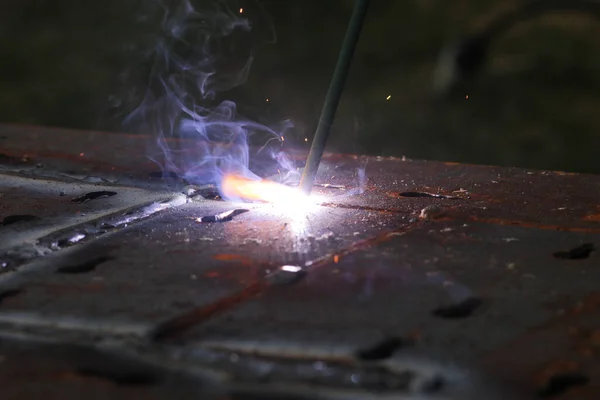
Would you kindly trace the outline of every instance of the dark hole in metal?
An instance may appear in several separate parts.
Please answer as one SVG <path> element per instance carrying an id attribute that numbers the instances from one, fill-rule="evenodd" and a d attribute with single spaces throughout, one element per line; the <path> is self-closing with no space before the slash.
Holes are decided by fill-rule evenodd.
<path id="1" fill-rule="evenodd" d="M 558 374 L 551 377 L 543 388 L 538 391 L 538 396 L 544 398 L 556 397 L 566 392 L 570 389 L 576 386 L 581 386 L 585 385 L 589 382 L 589 378 L 583 374 L 575 372 Z"/>
<path id="2" fill-rule="evenodd" d="M 3 164 L 13 165 L 18 164 L 22 164 L 28 161 L 29 160 L 24 158 L 18 159 L 20 158 L 10 156 L 2 153 L 0 153 L 0 163 Z"/>
<path id="3" fill-rule="evenodd" d="M 360 350 L 356 352 L 356 357 L 362 360 L 368 361 L 383 360 L 391 357 L 398 349 L 414 344 L 410 341 L 402 338 L 395 337 L 387 338 L 373 346 L 365 349 Z"/>
<path id="4" fill-rule="evenodd" d="M 206 216 L 198 218 L 198 222 L 208 223 L 221 222 L 225 222 L 230 221 L 236 216 L 249 211 L 250 210 L 244 209 L 235 209 L 228 211 L 210 216 Z"/>
<path id="5" fill-rule="evenodd" d="M 222 200 L 222 198 L 217 188 L 210 188 L 208 189 L 204 189 L 197 191 L 197 195 L 201 196 L 205 199 L 210 200 Z"/>
<path id="6" fill-rule="evenodd" d="M 432 313 L 434 316 L 447 319 L 452 319 L 465 318 L 471 316 L 483 303 L 483 299 L 476 297 L 470 297 L 462 301 L 453 305 L 446 307 L 442 307 L 435 309 Z"/>
<path id="7" fill-rule="evenodd" d="M 421 389 L 422 393 L 435 393 L 440 391 L 443 390 L 446 383 L 445 379 L 441 376 L 437 375 L 439 376 L 435 376 L 426 382 L 425 383 Z"/>
<path id="8" fill-rule="evenodd" d="M 81 376 L 99 378 L 107 380 L 117 385 L 130 385 L 134 386 L 143 385 L 154 385 L 160 383 L 161 379 L 154 373 L 142 371 L 120 371 L 116 369 L 107 370 L 91 368 L 81 368 L 77 370 L 77 374 Z"/>
<path id="9" fill-rule="evenodd" d="M 41 219 L 40 218 L 36 216 L 32 215 L 13 215 L 5 217 L 0 224 L 4 226 L 20 222 L 27 222 L 37 220 Z"/>
<path id="10" fill-rule="evenodd" d="M 592 251 L 596 250 L 594 244 L 590 243 L 587 243 L 572 249 L 568 251 L 560 251 L 553 253 L 554 257 L 562 259 L 569 259 L 574 260 L 585 259 L 589 257 Z"/>
<path id="11" fill-rule="evenodd" d="M 149 177 L 155 179 L 166 179 L 164 178 L 171 179 L 177 179 L 181 178 L 174 172 L 168 171 L 170 172 L 155 171 L 150 173 L 149 172 Z"/>
<path id="12" fill-rule="evenodd" d="M 431 198 L 450 199 L 458 199 L 456 198 L 458 197 L 439 194 L 424 192 L 409 191 L 407 192 L 402 192 L 398 194 L 402 197 L 422 197 Z"/>
<path id="13" fill-rule="evenodd" d="M 96 199 L 105 197 L 109 197 L 117 195 L 117 192 L 111 191 L 98 191 L 94 192 L 90 192 L 78 197 L 71 200 L 72 203 L 82 203 Z"/>
<path id="14" fill-rule="evenodd" d="M 114 257 L 104 256 L 99 257 L 81 264 L 64 266 L 57 269 L 56 273 L 74 274 L 85 273 L 90 272 L 95 270 L 97 266 L 107 261 L 114 259 Z"/>
<path id="15" fill-rule="evenodd" d="M 5 299 L 16 296 L 22 292 L 22 289 L 14 288 L 16 289 L 9 289 L 2 292 L 0 292 L 0 305 Z"/>
<path id="16" fill-rule="evenodd" d="M 217 187 L 211 186 L 199 187 L 192 185 L 190 185 L 184 188 L 183 193 L 190 198 L 194 198 L 201 197 L 202 199 L 213 200 L 222 200 L 222 199 Z"/>

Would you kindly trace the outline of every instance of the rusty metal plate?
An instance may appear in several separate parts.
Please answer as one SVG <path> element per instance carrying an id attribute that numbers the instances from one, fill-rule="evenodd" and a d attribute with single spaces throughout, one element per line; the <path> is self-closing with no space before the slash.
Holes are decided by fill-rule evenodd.
<path id="1" fill-rule="evenodd" d="M 598 252 L 600 231 L 599 176 L 326 153 L 315 190 L 326 198 L 307 219 L 296 221 L 267 206 L 195 200 L 179 194 L 185 184 L 180 178 L 165 181 L 145 155 L 152 137 L 29 127 L 0 126 L 0 165 L 6 177 L 0 203 L 8 216 L 27 216 L 0 226 L 3 244 L 19 245 L 27 234 L 34 246 L 53 250 L 18 259 L 18 265 L 0 275 L 0 333 L 86 344 L 86 348 L 112 343 L 116 351 L 141 360 L 148 357 L 167 374 L 174 362 L 186 373 L 205 366 L 225 373 L 225 399 L 276 398 L 386 398 L 517 398 L 488 383 L 487 378 L 513 384 L 531 398 L 597 399 L 598 395 Z M 196 220 L 240 208 L 249 210 L 226 221 L 207 223 Z M 89 191 L 115 191 L 119 194 L 70 202 Z M 290 152 L 294 166 L 301 167 L 305 154 Z M 82 234 L 86 239 L 52 247 Z M 98 389 L 99 397 L 117 395 Z M 36 355 L 30 363 L 45 363 Z"/>
<path id="2" fill-rule="evenodd" d="M 334 264 L 308 272 L 305 278 L 294 285 L 272 288 L 262 296 L 199 325 L 184 337 L 188 341 L 195 341 L 197 346 L 243 354 L 337 362 L 363 358 L 381 360 L 414 353 L 466 365 L 482 365 L 490 353 L 511 354 L 512 343 L 553 318 L 563 314 L 597 292 L 597 283 L 600 278 L 597 255 L 593 252 L 571 255 L 570 251 L 588 243 L 599 242 L 600 235 L 581 233 L 547 231 L 474 223 L 439 222 L 423 224 L 362 251 L 346 255 Z M 527 365 L 538 366 L 549 360 L 552 351 L 544 351 L 545 343 L 527 350 Z M 507 379 L 517 381 L 521 378 L 509 363 L 501 374 Z M 526 381 L 521 383 L 534 394 L 547 382 Z M 585 332 L 600 328 L 583 320 L 578 323 Z M 498 374 L 499 368 L 489 371 Z"/>
<path id="3" fill-rule="evenodd" d="M 204 223 L 196 221 L 199 217 L 214 215 L 232 208 L 229 203 L 213 201 L 203 201 L 190 203 L 166 210 L 152 218 L 56 255 L 26 266 L 0 280 L 7 290 L 18 287 L 21 291 L 19 295 L 6 298 L 0 305 L 1 311 L 24 311 L 51 315 L 88 316 L 138 321 L 161 321 L 186 310 L 206 305 L 256 282 L 262 282 L 269 271 L 286 264 L 303 265 L 307 262 L 334 258 L 337 253 L 379 233 L 403 226 L 403 220 L 394 215 L 381 214 L 365 211 L 320 207 L 300 222 L 289 221 L 270 206 L 244 205 L 249 210 L 227 222 L 215 223 Z"/>
<path id="4" fill-rule="evenodd" d="M 62 343 L 35 343 L 3 339 L 0 343 L 0 381 L 3 399 L 27 399 L 31 398 L 58 399 L 131 399 L 135 398 L 154 399 L 176 398 L 191 399 L 200 397 L 211 400 L 218 397 L 189 378 L 185 378 L 176 374 L 170 374 L 160 369 L 117 354 Z"/>
<path id="5" fill-rule="evenodd" d="M 114 214 L 131 212 L 135 215 L 134 209 L 147 205 L 163 203 L 165 206 L 176 200 L 178 195 L 171 192 L 146 190 L 120 186 L 59 181 L 44 179 L 30 179 L 17 176 L 0 174 L 0 273 L 16 267 L 24 262 L 43 256 L 57 250 L 61 247 L 66 247 L 96 234 L 91 232 L 93 221 L 100 220 Z M 86 228 L 70 234 L 71 227 L 88 224 Z"/>

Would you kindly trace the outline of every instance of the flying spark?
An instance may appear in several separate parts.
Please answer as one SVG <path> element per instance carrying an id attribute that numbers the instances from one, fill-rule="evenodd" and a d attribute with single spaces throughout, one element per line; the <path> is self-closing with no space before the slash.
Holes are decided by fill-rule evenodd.
<path id="1" fill-rule="evenodd" d="M 390 100 L 392 96 L 390 95 L 389 94 L 386 98 L 386 100 Z"/>

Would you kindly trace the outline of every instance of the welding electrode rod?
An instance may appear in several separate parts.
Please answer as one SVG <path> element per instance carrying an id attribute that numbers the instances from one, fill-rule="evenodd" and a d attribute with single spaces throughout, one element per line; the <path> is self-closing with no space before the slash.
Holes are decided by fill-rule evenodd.
<path id="1" fill-rule="evenodd" d="M 312 189 L 326 144 L 332 123 L 334 119 L 353 56 L 367 11 L 370 0 L 356 0 L 353 12 L 342 46 L 335 69 L 325 100 L 315 135 L 311 145 L 306 164 L 300 183 L 300 189 L 308 195 Z"/>

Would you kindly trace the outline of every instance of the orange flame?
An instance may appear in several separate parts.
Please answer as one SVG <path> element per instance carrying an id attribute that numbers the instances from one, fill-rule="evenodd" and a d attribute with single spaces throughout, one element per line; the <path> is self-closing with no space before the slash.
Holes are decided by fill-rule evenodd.
<path id="1" fill-rule="evenodd" d="M 283 202 L 298 198 L 302 194 L 299 190 L 270 181 L 264 180 L 252 180 L 236 175 L 226 175 L 220 185 L 224 195 L 228 198 L 233 198 L 272 203 Z"/>

